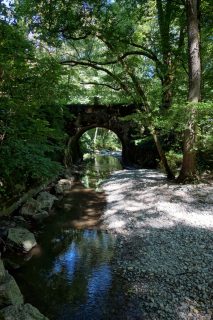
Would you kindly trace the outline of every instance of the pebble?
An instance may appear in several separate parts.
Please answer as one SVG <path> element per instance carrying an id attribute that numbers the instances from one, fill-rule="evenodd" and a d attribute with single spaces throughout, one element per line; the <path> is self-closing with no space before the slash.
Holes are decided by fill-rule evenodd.
<path id="1" fill-rule="evenodd" d="M 107 195 L 107 205 L 103 217 L 103 224 L 105 228 L 117 235 L 117 255 L 115 255 L 115 270 L 118 265 L 128 286 L 128 294 L 140 300 L 141 315 L 143 313 L 143 320 L 178 320 L 208 320 L 213 319 L 213 244 L 213 215 L 210 201 L 200 203 L 201 199 L 212 199 L 213 187 L 208 184 L 196 185 L 180 185 L 170 182 L 166 182 L 164 175 L 156 170 L 142 169 L 138 170 L 125 170 L 116 172 L 104 183 L 103 188 Z M 112 227 L 118 218 L 124 222 L 121 228 Z M 122 199 L 126 197 L 127 201 L 119 201 Z M 111 228 L 107 229 L 110 224 Z"/>

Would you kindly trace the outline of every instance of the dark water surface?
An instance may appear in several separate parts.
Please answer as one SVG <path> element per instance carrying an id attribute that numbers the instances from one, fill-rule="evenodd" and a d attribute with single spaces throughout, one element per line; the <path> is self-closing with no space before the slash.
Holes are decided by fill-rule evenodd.
<path id="1" fill-rule="evenodd" d="M 104 193 L 85 188 L 81 183 L 77 182 L 70 193 L 58 205 L 55 209 L 55 214 L 48 219 L 46 224 L 39 233 L 39 247 L 33 249 L 31 259 L 23 264 L 21 268 L 15 271 L 14 275 L 27 302 L 32 304 L 51 320 L 70 320 L 75 319 L 84 320 L 119 319 L 138 319 L 140 318 L 128 315 L 129 311 L 124 307 L 128 304 L 125 294 L 122 290 L 121 279 L 113 273 L 111 263 L 114 253 L 115 240 L 112 235 L 97 229 L 101 213 L 105 205 L 105 198 Z M 116 169 L 121 169 L 119 159 L 99 156 L 84 166 L 84 173 L 80 179 L 89 187 L 96 188 L 100 181 L 107 177 L 109 173 Z"/>
<path id="2" fill-rule="evenodd" d="M 119 152 L 113 152 L 114 156 L 109 156 L 103 155 L 106 153 L 100 154 L 95 154 L 94 157 L 88 158 L 83 167 L 81 178 L 82 182 L 86 188 L 94 188 L 98 191 L 100 185 L 113 171 L 122 169 L 122 166 L 119 159 L 120 159 Z"/>

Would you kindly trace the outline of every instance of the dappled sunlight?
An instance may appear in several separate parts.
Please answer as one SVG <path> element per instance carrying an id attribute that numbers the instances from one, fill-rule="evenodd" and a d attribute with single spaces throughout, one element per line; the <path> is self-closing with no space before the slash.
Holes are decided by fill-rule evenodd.
<path id="1" fill-rule="evenodd" d="M 104 189 L 108 194 L 108 205 L 104 217 L 105 224 L 108 223 L 107 219 L 109 219 L 109 223 L 111 230 L 113 227 L 113 221 L 116 222 L 116 216 L 120 216 L 119 212 L 123 211 L 122 221 L 128 219 L 130 214 L 131 214 L 137 228 L 144 228 L 147 226 L 155 228 L 168 228 L 179 224 L 209 229 L 213 229 L 213 215 L 211 209 L 202 208 L 201 202 L 197 199 L 196 186 L 178 186 L 173 183 L 168 183 L 165 179 L 164 175 L 153 170 L 142 169 L 140 170 L 126 170 L 115 173 L 117 179 L 112 178 L 104 184 Z M 155 212 L 160 213 L 153 218 L 152 213 Z M 144 216 L 143 221 L 140 220 L 141 216 Z M 125 227 L 127 223 L 123 223 L 123 227 Z M 198 201 L 198 205 L 194 206 Z M 151 209 L 151 214 L 148 213 Z M 199 195 L 201 194 L 197 191 Z"/>
<path id="2" fill-rule="evenodd" d="M 112 201 L 116 201 L 116 202 L 124 200 L 124 196 L 122 195 L 121 195 L 114 193 L 112 196 Z"/>
<path id="3" fill-rule="evenodd" d="M 112 183 L 107 184 L 107 183 L 105 184 L 104 182 L 105 188 L 103 188 L 107 191 L 108 190 L 112 191 L 116 191 L 120 192 L 120 187 L 116 182 L 116 180 L 114 184 Z M 134 185 L 131 180 L 131 179 L 124 178 L 124 180 L 122 182 L 122 189 L 130 189 L 134 187 Z"/>
<path id="4" fill-rule="evenodd" d="M 122 275 L 128 283 L 129 291 L 134 294 L 135 298 L 139 298 L 141 302 L 141 307 L 144 313 L 148 312 L 148 319 L 157 319 L 158 312 L 165 315 L 165 319 L 190 320 L 194 319 L 205 320 L 212 320 L 212 308 L 210 304 L 212 293 L 211 286 L 212 282 L 213 262 L 212 252 L 213 248 L 213 215 L 211 203 L 213 187 L 208 185 L 179 185 L 166 181 L 163 175 L 153 170 L 141 170 L 132 170 L 128 172 L 117 172 L 109 179 L 104 188 L 107 196 L 107 206 L 102 218 L 104 227 L 119 235 L 118 242 L 118 250 L 122 256 L 118 260 L 122 262 Z"/>
<path id="5" fill-rule="evenodd" d="M 161 202 L 158 206 L 158 209 L 164 213 L 169 218 L 178 223 L 181 223 L 185 225 L 193 226 L 213 230 L 213 214 L 211 213 L 208 214 L 206 210 L 205 214 L 193 212 L 187 212 L 183 205 L 179 204 L 177 204 Z"/>

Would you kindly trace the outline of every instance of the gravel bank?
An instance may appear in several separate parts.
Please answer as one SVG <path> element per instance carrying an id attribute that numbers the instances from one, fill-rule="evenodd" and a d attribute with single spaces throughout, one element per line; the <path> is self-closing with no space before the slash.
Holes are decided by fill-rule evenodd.
<path id="1" fill-rule="evenodd" d="M 140 312 L 140 319 L 191 320 L 213 320 L 213 214 L 212 210 L 213 198 L 213 188 L 210 184 L 188 185 L 179 185 L 166 181 L 165 176 L 157 171 L 144 169 L 142 170 L 125 170 L 116 172 L 103 184 L 103 188 L 107 195 L 107 205 L 103 217 L 103 228 L 117 235 L 117 247 L 116 268 L 121 277 L 125 279 L 128 288 L 128 292 L 139 304 Z"/>

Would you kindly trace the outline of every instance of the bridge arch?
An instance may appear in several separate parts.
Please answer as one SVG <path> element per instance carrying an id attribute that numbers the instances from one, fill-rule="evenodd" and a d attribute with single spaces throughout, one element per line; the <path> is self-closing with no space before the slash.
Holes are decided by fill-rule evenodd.
<path id="1" fill-rule="evenodd" d="M 87 131 L 90 129 L 98 127 L 110 130 L 116 134 L 121 142 L 122 148 L 122 161 L 124 165 L 130 165 L 135 164 L 145 168 L 153 168 L 156 166 L 157 152 L 155 147 L 153 148 L 154 141 L 152 142 L 152 146 L 147 148 L 147 145 L 143 148 L 135 146 L 134 140 L 139 131 L 138 127 L 130 116 L 128 121 L 123 121 L 123 118 L 136 112 L 136 105 L 127 105 L 115 104 L 113 105 L 71 105 L 67 106 L 71 116 L 67 119 L 65 124 L 68 137 L 67 146 L 65 152 L 65 157 L 64 162 L 67 167 L 79 162 L 83 156 L 80 149 L 79 142 L 80 137 Z"/>
<path id="2" fill-rule="evenodd" d="M 91 129 L 100 128 L 104 129 L 109 130 L 115 134 L 120 142 L 122 151 L 122 159 L 125 163 L 125 156 L 126 144 L 124 139 L 123 138 L 122 134 L 115 129 L 108 126 L 102 126 L 94 124 L 85 127 L 81 127 L 76 130 L 76 134 L 70 136 L 68 141 L 67 148 L 68 155 L 69 157 L 68 162 L 71 163 L 77 163 L 83 159 L 83 154 L 80 147 L 80 140 L 84 133 L 85 133 Z"/>
<path id="3" fill-rule="evenodd" d="M 122 151 L 123 147 L 122 138 L 116 133 L 112 130 L 108 128 L 98 126 L 98 127 L 93 128 L 86 131 L 79 137 L 79 143 L 82 154 L 90 152 L 89 153 L 93 152 L 97 150 L 110 150 L 115 151 L 117 150 Z"/>

